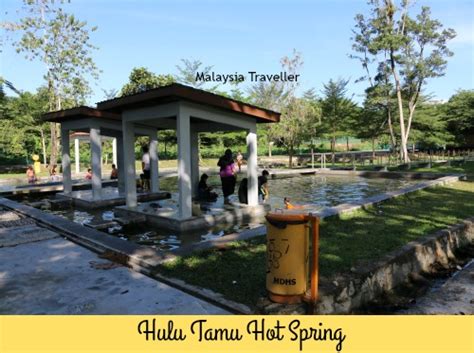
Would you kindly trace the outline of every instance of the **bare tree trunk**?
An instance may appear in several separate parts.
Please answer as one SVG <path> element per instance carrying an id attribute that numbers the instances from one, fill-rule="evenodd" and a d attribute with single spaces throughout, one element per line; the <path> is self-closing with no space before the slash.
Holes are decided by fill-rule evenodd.
<path id="1" fill-rule="evenodd" d="M 47 163 L 46 146 L 46 145 L 44 133 L 43 128 L 40 128 L 41 139 L 42 149 L 43 158 L 43 162 L 46 167 Z"/>
<path id="2" fill-rule="evenodd" d="M 348 152 L 350 150 L 349 145 L 349 138 L 350 137 L 346 136 L 346 151 Z"/>
<path id="3" fill-rule="evenodd" d="M 336 138 L 335 134 L 332 137 L 331 141 L 331 145 L 332 159 L 334 163 L 335 155 Z"/>
<path id="4" fill-rule="evenodd" d="M 373 161 L 375 160 L 375 138 L 372 138 L 372 163 L 373 165 Z"/>
<path id="5" fill-rule="evenodd" d="M 292 146 L 288 148 L 289 160 L 289 168 L 292 168 L 293 166 L 293 157 L 294 151 Z"/>
<path id="6" fill-rule="evenodd" d="M 270 141 L 268 144 L 268 157 L 272 157 L 272 144 Z"/>
<path id="7" fill-rule="evenodd" d="M 392 52 L 391 55 L 391 67 L 394 78 L 396 85 L 396 90 L 398 106 L 399 114 L 400 125 L 401 141 L 401 158 L 403 162 L 408 163 L 409 161 L 407 147 L 406 143 L 407 141 L 403 108 L 403 102 L 401 93 L 401 89 L 400 80 L 397 72 L 395 68 L 395 61 Z"/>
<path id="8" fill-rule="evenodd" d="M 49 170 L 51 170 L 53 166 L 57 164 L 57 158 L 58 154 L 57 143 L 58 138 L 57 134 L 56 123 L 52 122 L 50 124 L 51 144 L 51 150 L 50 157 Z"/>

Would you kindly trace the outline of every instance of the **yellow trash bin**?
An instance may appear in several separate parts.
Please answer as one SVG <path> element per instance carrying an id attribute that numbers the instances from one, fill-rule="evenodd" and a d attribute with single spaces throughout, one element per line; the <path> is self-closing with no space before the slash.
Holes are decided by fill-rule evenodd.
<path id="1" fill-rule="evenodd" d="M 36 154 L 32 156 L 33 162 L 34 160 L 33 166 L 33 170 L 34 168 L 35 173 L 40 173 L 41 171 L 41 162 L 39 161 L 40 157 Z"/>
<path id="2" fill-rule="evenodd" d="M 275 302 L 284 303 L 295 303 L 300 302 L 307 289 L 308 276 L 309 250 L 309 229 L 308 220 L 306 215 L 287 214 L 279 213 L 270 213 L 266 216 L 267 222 L 267 255 L 266 286 L 270 299 Z"/>

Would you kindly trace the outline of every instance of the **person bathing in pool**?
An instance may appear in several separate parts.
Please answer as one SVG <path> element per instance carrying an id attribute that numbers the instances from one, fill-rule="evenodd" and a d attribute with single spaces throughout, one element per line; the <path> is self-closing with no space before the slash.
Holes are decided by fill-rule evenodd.
<path id="1" fill-rule="evenodd" d="M 289 197 L 285 197 L 284 200 L 285 209 L 291 210 L 294 209 L 302 209 L 306 206 L 297 205 L 293 205 Z"/>

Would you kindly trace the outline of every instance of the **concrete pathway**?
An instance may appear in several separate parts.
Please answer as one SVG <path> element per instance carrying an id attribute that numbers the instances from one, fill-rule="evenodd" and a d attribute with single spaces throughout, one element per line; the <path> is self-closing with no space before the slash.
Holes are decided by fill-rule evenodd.
<path id="1" fill-rule="evenodd" d="M 421 298 L 410 308 L 401 312 L 401 314 L 461 314 L 470 315 L 474 314 L 474 260 L 470 264 L 450 278 L 438 288 L 430 290 L 426 295 Z"/>
<path id="2" fill-rule="evenodd" d="M 9 247 L 0 248 L 0 314 L 228 314 L 225 310 L 198 299 L 190 295 L 121 266 L 116 267 L 112 262 L 100 258 L 94 253 L 63 238 L 55 238 Z"/>

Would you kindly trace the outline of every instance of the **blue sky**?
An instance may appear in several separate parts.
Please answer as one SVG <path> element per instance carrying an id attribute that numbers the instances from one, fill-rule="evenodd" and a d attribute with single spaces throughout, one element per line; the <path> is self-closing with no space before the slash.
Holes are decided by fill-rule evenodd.
<path id="1" fill-rule="evenodd" d="M 262 0 L 226 1 L 209 0 L 205 1 L 115 0 L 73 0 L 65 9 L 92 25 L 98 25 L 98 30 L 91 35 L 91 42 L 100 48 L 92 56 L 102 72 L 98 81 L 92 85 L 94 93 L 89 100 L 91 105 L 105 98 L 102 89 L 120 89 L 126 81 L 132 67 L 144 66 L 157 73 L 177 73 L 176 66 L 182 58 L 199 59 L 206 65 L 213 65 L 215 72 L 228 73 L 254 71 L 265 73 L 273 73 L 281 71 L 279 61 L 282 56 L 291 54 L 293 48 L 302 53 L 304 64 L 301 74 L 301 90 L 315 87 L 319 94 L 323 83 L 332 78 L 350 78 L 349 91 L 358 102 L 365 88 L 365 83 L 352 82 L 363 74 L 358 62 L 347 57 L 351 52 L 351 31 L 356 13 L 368 13 L 368 7 L 365 0 L 266 1 Z M 455 29 L 458 35 L 449 46 L 455 55 L 449 61 L 446 76 L 431 81 L 426 91 L 438 99 L 447 99 L 458 89 L 474 89 L 474 0 L 418 0 L 415 6 L 426 5 L 431 7 L 434 18 L 439 19 L 445 26 Z M 22 90 L 34 90 L 43 84 L 44 67 L 40 63 L 27 61 L 6 43 L 1 59 L 1 74 Z M 14 20 L 22 0 L 0 0 L 4 19 Z"/>

